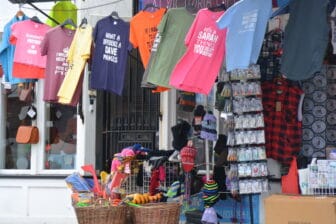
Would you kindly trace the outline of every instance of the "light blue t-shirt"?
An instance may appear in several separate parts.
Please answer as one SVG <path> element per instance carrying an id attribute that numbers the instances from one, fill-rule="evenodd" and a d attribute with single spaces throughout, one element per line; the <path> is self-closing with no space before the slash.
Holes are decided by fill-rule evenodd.
<path id="1" fill-rule="evenodd" d="M 241 0 L 233 5 L 218 19 L 217 24 L 220 29 L 227 27 L 226 44 L 226 70 L 230 71 L 238 68 L 243 69 L 248 68 L 249 65 L 256 63 L 260 52 L 266 29 L 268 20 L 272 12 L 272 0 Z"/>
<path id="2" fill-rule="evenodd" d="M 15 46 L 11 44 L 10 44 L 9 40 L 11 33 L 11 28 L 12 24 L 28 19 L 30 19 L 26 16 L 23 16 L 21 20 L 16 16 L 5 25 L 1 43 L 0 44 L 0 62 L 3 68 L 4 74 L 4 80 L 5 82 L 9 82 L 11 84 L 16 84 L 25 82 L 29 82 L 28 81 L 27 79 L 23 79 L 17 78 L 12 76 L 13 62 L 14 58 Z"/>

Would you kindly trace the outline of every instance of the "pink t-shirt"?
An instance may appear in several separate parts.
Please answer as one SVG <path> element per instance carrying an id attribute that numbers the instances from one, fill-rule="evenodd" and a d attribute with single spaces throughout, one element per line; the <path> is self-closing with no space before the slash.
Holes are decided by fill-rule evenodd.
<path id="1" fill-rule="evenodd" d="M 185 53 L 174 68 L 170 78 L 170 85 L 178 89 L 186 91 L 205 94 L 209 93 L 215 81 L 221 66 L 222 65 L 225 52 L 225 45 L 226 29 L 221 30 L 217 28 L 216 21 L 225 11 L 214 12 L 207 9 L 200 9 L 197 15 L 185 38 L 185 44 L 187 48 Z"/>
<path id="2" fill-rule="evenodd" d="M 48 102 L 57 103 L 58 101 L 57 93 L 63 81 L 69 66 L 67 62 L 68 52 L 74 36 L 75 31 L 65 28 L 67 27 L 57 26 L 46 33 L 44 38 L 41 44 L 41 54 L 47 56 L 47 64 L 45 72 L 44 93 L 43 100 Z"/>
<path id="3" fill-rule="evenodd" d="M 40 49 L 40 45 L 46 33 L 50 28 L 48 25 L 37 23 L 30 20 L 24 20 L 26 21 L 19 22 L 12 25 L 11 29 L 11 33 L 10 42 L 16 45 L 14 56 L 14 66 L 13 75 L 22 76 L 22 74 L 15 74 L 15 65 L 22 66 L 36 67 L 39 69 L 44 69 L 46 66 L 46 56 L 41 56 Z M 25 76 L 21 78 L 41 78 L 41 75 L 28 72 L 25 72 L 23 76 Z"/>

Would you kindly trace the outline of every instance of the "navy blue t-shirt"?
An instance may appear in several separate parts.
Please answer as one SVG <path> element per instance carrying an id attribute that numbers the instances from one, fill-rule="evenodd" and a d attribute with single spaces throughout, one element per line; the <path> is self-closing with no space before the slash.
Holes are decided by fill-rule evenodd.
<path id="1" fill-rule="evenodd" d="M 131 50 L 132 47 L 129 41 L 129 31 L 130 29 L 129 24 L 121 19 L 116 19 L 111 16 L 108 16 L 98 21 L 93 32 L 93 38 L 95 46 L 93 54 L 92 67 L 91 71 L 90 86 L 93 89 L 105 90 L 122 96 L 127 60 L 127 51 Z"/>

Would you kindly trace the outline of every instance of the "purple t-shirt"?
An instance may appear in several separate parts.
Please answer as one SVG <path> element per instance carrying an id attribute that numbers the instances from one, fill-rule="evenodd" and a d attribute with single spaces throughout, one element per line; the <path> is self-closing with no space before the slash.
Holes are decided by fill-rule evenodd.
<path id="1" fill-rule="evenodd" d="M 74 36 L 75 31 L 64 27 L 58 26 L 47 32 L 41 44 L 41 55 L 47 55 L 47 59 L 46 72 L 44 86 L 44 93 L 43 100 L 49 102 L 57 103 L 58 100 L 57 93 L 62 83 L 67 71 L 68 67 L 67 59 L 68 51 Z"/>
<path id="2" fill-rule="evenodd" d="M 98 21 L 93 32 L 93 38 L 95 46 L 93 54 L 92 66 L 90 82 L 90 87 L 93 89 L 105 90 L 122 96 L 127 60 L 127 51 L 131 50 L 132 46 L 129 42 L 129 23 L 126 22 L 120 19 L 115 19 L 109 16 Z"/>

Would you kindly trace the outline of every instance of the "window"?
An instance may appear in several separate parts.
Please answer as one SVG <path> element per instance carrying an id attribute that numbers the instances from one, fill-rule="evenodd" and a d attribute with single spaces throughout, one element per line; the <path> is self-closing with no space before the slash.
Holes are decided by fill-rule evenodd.
<path id="1" fill-rule="evenodd" d="M 2 93 L 0 103 L 1 107 L 0 116 L 0 174 L 27 174 L 31 175 L 38 174 L 67 174 L 73 172 L 77 167 L 77 126 L 76 107 L 46 103 L 42 99 L 41 94 L 43 90 L 40 80 L 35 86 L 35 95 L 33 103 L 28 102 L 24 102 L 19 99 L 20 92 L 22 88 L 21 85 L 12 85 L 10 89 L 4 89 L 4 85 L 2 85 Z M 38 127 L 40 140 L 37 144 L 18 144 L 15 139 L 19 125 L 34 125 Z M 32 109 L 37 112 L 37 116 L 32 118 Z"/>
<path id="2" fill-rule="evenodd" d="M 49 119 L 47 123 L 46 132 L 46 140 L 44 166 L 45 169 L 75 169 L 76 153 L 76 146 L 77 132 L 76 127 L 77 123 L 76 118 L 76 108 L 69 106 L 60 105 L 56 104 L 48 104 L 47 108 L 48 108 L 47 112 Z"/>
<path id="3" fill-rule="evenodd" d="M 29 105 L 24 102 L 19 100 L 18 93 L 18 88 L 20 87 L 15 86 L 10 89 L 4 89 L 2 96 L 4 100 L 4 103 L 2 103 L 2 113 L 6 116 L 1 116 L 1 129 L 2 145 L 0 167 L 2 169 L 30 169 L 31 165 L 30 159 L 31 157 L 31 145 L 27 144 L 18 144 L 15 139 L 17 130 L 20 125 L 31 125 L 32 121 L 27 114 L 29 109 Z"/>

